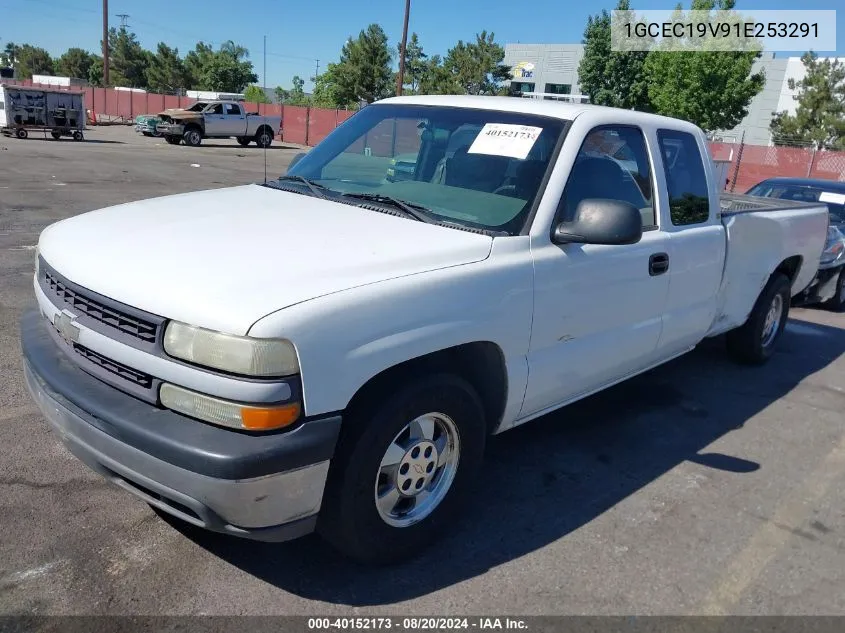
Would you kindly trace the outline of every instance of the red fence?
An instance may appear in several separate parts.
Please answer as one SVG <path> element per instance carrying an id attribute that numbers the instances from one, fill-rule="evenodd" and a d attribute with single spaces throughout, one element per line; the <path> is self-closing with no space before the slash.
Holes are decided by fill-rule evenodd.
<path id="1" fill-rule="evenodd" d="M 712 158 L 731 161 L 728 190 L 743 192 L 764 178 L 779 176 L 812 177 L 845 181 L 845 152 L 815 150 L 811 148 L 762 146 L 713 142 L 711 146 Z M 351 111 L 268 104 L 245 103 L 246 111 L 282 117 L 283 124 L 280 138 L 287 142 L 313 146 L 322 140 L 334 129 L 355 113 Z M 196 100 L 186 97 L 92 87 L 72 88 L 85 92 L 85 106 L 99 116 L 104 115 L 130 120 L 139 114 L 156 113 L 169 108 L 187 107 Z M 412 130 L 395 129 L 396 125 L 386 123 L 373 129 L 361 143 L 362 149 L 365 142 L 375 156 L 389 156 L 416 151 L 416 146 L 403 146 L 403 141 L 417 139 Z M 32 80 L 15 81 L 3 81 L 32 87 Z M 35 83 L 35 87 L 50 87 Z"/>
<path id="2" fill-rule="evenodd" d="M 710 147 L 714 159 L 732 160 L 728 175 L 730 182 L 728 187 L 731 191 L 744 192 L 757 183 L 765 179 L 778 176 L 791 177 L 806 177 L 845 181 L 845 152 L 839 151 L 816 150 L 812 148 L 777 146 L 764 146 L 718 143 L 713 142 Z"/>

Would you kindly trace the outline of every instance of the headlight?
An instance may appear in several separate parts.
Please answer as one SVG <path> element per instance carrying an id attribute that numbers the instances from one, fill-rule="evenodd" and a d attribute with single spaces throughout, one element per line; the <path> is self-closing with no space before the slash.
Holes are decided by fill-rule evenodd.
<path id="1" fill-rule="evenodd" d="M 299 402 L 286 403 L 282 405 L 253 406 L 228 401 L 202 394 L 167 383 L 163 383 L 160 389 L 160 399 L 163 406 L 177 412 L 218 425 L 236 429 L 259 431 L 279 429 L 293 424 L 299 417 L 301 410 Z"/>
<path id="2" fill-rule="evenodd" d="M 820 260 L 820 265 L 829 265 L 842 258 L 845 253 L 845 236 L 838 228 L 831 226 L 828 230 L 828 238 Z"/>
<path id="3" fill-rule="evenodd" d="M 283 339 L 265 339 L 231 335 L 171 321 L 166 329 L 164 339 L 164 350 L 171 356 L 199 365 L 245 376 L 272 377 L 293 375 L 299 372 L 298 360 L 292 343 Z"/>

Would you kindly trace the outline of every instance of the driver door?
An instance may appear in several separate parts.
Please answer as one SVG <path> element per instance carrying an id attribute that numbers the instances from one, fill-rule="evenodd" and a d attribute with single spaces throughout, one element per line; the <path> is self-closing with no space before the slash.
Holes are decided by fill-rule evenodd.
<path id="1" fill-rule="evenodd" d="M 610 198 L 630 203 L 639 208 L 643 219 L 644 231 L 641 241 L 632 245 L 554 244 L 548 235 L 532 243 L 535 274 L 535 308 L 528 362 L 529 378 L 521 418 L 590 393 L 655 363 L 669 287 L 668 269 L 659 262 L 668 262 L 669 239 L 658 227 L 653 174 L 645 137 L 637 126 L 610 125 L 593 128 L 587 135 L 569 175 L 554 223 L 571 220 L 580 200 L 591 198 Z"/>
<path id="2" fill-rule="evenodd" d="M 223 103 L 217 103 L 207 109 L 203 114 L 205 126 L 205 132 L 207 137 L 222 136 L 226 134 L 225 129 L 225 120 L 223 112 Z"/>

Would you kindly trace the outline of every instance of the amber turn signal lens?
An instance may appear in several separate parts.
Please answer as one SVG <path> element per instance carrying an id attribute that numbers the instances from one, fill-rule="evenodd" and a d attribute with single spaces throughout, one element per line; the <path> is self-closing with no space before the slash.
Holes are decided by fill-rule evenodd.
<path id="1" fill-rule="evenodd" d="M 243 428 L 249 430 L 269 430 L 281 428 L 288 426 L 296 421 L 299 417 L 301 409 L 298 403 L 270 408 L 261 408 L 251 407 L 241 409 L 241 415 Z"/>

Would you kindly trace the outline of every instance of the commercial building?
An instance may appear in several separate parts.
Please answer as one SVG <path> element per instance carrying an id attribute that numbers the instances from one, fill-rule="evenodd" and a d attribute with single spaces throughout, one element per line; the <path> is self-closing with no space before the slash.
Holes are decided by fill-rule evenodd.
<path id="1" fill-rule="evenodd" d="M 505 44 L 505 54 L 504 63 L 512 68 L 510 87 L 512 93 L 524 96 L 533 96 L 541 98 L 551 98 L 572 101 L 586 101 L 586 97 L 582 97 L 578 80 L 578 69 L 585 47 L 581 44 L 517 44 Z"/>
<path id="2" fill-rule="evenodd" d="M 578 67 L 584 53 L 584 46 L 580 44 L 516 44 L 506 44 L 504 63 L 512 67 L 510 86 L 512 94 L 542 98 L 559 98 L 571 101 L 588 102 L 588 97 L 581 95 L 578 75 Z M 752 99 L 746 116 L 734 129 L 717 131 L 713 135 L 714 140 L 762 145 L 772 145 L 772 136 L 769 127 L 774 115 L 778 112 L 785 111 L 795 114 L 797 90 L 789 89 L 789 79 L 800 80 L 805 76 L 805 69 L 800 57 L 775 57 L 774 53 L 768 52 L 754 62 L 753 72 L 765 71 L 766 80 L 763 90 Z M 845 58 L 839 59 L 845 63 Z"/>

